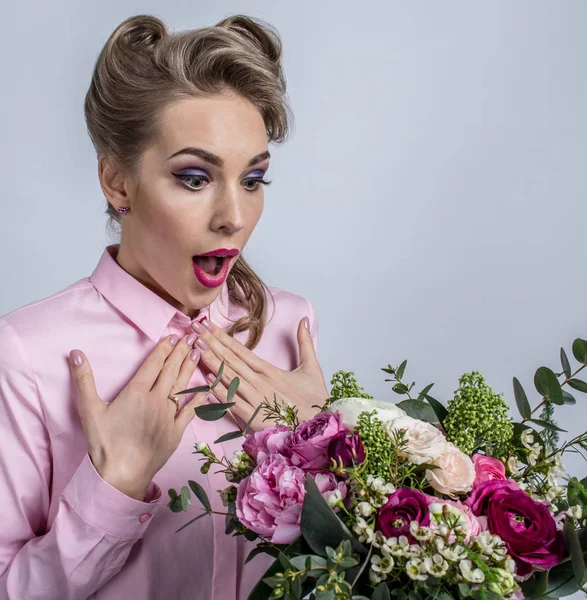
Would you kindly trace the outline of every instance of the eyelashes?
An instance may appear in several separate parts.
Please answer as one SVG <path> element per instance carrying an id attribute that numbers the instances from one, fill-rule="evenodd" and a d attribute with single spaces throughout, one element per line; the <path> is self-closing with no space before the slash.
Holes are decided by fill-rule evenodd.
<path id="1" fill-rule="evenodd" d="M 210 183 L 210 179 L 207 175 L 199 174 L 171 173 L 175 178 L 182 183 L 182 185 L 191 191 L 197 192 L 202 190 L 205 186 L 194 185 L 193 181 L 197 182 L 201 181 Z M 246 183 L 255 183 L 254 187 L 245 187 L 246 191 L 253 192 L 259 190 L 259 185 L 270 185 L 273 181 L 268 181 L 262 177 L 249 177 L 242 180 Z M 191 185 L 187 184 L 191 181 Z"/>

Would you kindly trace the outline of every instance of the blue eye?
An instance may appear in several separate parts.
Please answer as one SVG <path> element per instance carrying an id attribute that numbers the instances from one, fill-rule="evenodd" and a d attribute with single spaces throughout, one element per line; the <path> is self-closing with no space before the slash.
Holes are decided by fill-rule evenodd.
<path id="1" fill-rule="evenodd" d="M 198 172 L 194 173 L 171 173 L 176 179 L 189 185 L 184 186 L 193 191 L 199 191 L 203 189 L 204 185 L 200 185 L 201 182 L 209 182 L 211 181 L 208 175 L 203 172 Z M 261 175 L 257 177 L 248 177 L 243 180 L 246 191 L 253 192 L 258 189 L 259 185 L 268 185 L 273 182 L 263 179 L 263 171 L 255 171 Z"/>

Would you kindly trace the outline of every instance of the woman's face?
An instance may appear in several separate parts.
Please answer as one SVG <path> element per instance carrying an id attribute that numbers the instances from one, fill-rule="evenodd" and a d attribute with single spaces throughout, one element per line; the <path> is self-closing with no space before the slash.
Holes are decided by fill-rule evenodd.
<path id="1" fill-rule="evenodd" d="M 263 178 L 269 166 L 269 153 L 265 125 L 260 113 L 253 104 L 239 96 L 215 96 L 211 98 L 186 98 L 177 101 L 164 110 L 158 141 L 144 152 L 137 177 L 124 183 L 125 194 L 109 198 L 115 206 L 129 206 L 130 212 L 121 218 L 123 223 L 121 242 L 117 260 L 120 266 L 152 290 L 191 318 L 218 296 L 223 285 L 205 287 L 195 275 L 192 257 L 221 248 L 243 250 L 262 213 L 264 201 Z M 238 257 L 230 259 L 229 272 Z"/>

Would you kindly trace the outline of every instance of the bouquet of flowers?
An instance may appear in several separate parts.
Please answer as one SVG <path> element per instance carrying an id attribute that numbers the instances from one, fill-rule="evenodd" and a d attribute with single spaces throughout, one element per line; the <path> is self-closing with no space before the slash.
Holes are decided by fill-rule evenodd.
<path id="1" fill-rule="evenodd" d="M 575 399 L 564 387 L 587 393 L 587 383 L 575 377 L 587 364 L 587 340 L 575 339 L 571 352 L 580 365 L 573 374 L 566 352 L 561 348 L 561 373 L 542 366 L 535 372 L 534 385 L 540 399 L 533 409 L 521 384 L 515 377 L 512 388 L 521 419 L 514 423 L 502 394 L 494 393 L 479 372 L 464 373 L 446 406 L 430 395 L 431 383 L 415 394 L 414 383 L 403 380 L 407 362 L 381 369 L 390 376 L 393 392 L 406 398 L 396 404 L 374 399 L 358 385 L 353 372 L 338 371 L 332 379 L 331 396 L 312 419 L 299 423 L 296 408 L 274 399 L 262 403 L 245 429 L 222 436 L 218 442 L 244 435 L 243 447 L 230 459 L 217 457 L 206 443 L 196 445 L 204 473 L 215 465 L 224 472 L 229 485 L 220 492 L 226 511 L 226 533 L 259 541 L 247 560 L 264 551 L 276 559 L 248 600 L 283 598 L 287 600 L 391 599 L 406 600 L 433 599 L 559 598 L 585 589 L 585 555 L 587 551 L 587 479 L 564 476 L 563 454 L 574 451 L 586 458 L 587 432 L 560 444 L 561 428 L 553 421 L 554 406 L 575 404 Z M 203 506 L 193 521 L 211 512 L 207 493 L 193 480 L 179 492 L 169 489 L 171 511 L 189 510 L 191 489 Z M 209 420 L 222 417 L 230 408 L 239 382 L 236 377 L 229 387 L 228 402 L 197 407 L 197 416 Z M 248 428 L 260 409 L 274 425 L 253 434 Z M 215 384 L 182 392 L 211 390 L 222 376 L 222 365 Z"/>

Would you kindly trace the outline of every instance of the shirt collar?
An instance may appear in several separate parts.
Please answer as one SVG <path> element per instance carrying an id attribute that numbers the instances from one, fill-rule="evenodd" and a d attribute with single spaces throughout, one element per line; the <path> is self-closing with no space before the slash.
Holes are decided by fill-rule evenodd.
<path id="1" fill-rule="evenodd" d="M 89 280 L 103 297 L 107 300 L 148 336 L 153 342 L 158 343 L 172 320 L 181 328 L 187 332 L 194 320 L 200 320 L 205 316 L 218 326 L 223 328 L 232 324 L 229 312 L 228 292 L 226 280 L 222 286 L 221 291 L 211 304 L 201 309 L 199 314 L 196 318 L 192 319 L 151 290 L 122 268 L 115 260 L 119 249 L 119 244 L 113 244 L 105 248 Z"/>

